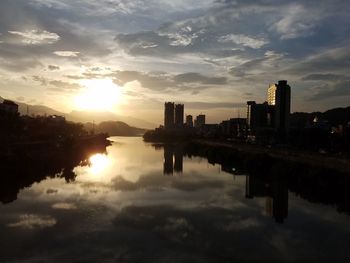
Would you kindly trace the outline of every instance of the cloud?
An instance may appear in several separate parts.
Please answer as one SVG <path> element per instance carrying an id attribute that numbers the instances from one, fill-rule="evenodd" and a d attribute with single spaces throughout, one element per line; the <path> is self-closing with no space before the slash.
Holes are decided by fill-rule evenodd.
<path id="1" fill-rule="evenodd" d="M 53 65 L 48 65 L 48 69 L 52 71 L 57 70 L 61 69 L 60 68 L 59 66 Z"/>
<path id="2" fill-rule="evenodd" d="M 263 56 L 256 58 L 252 59 L 230 69 L 230 74 L 237 77 L 242 77 L 248 75 L 258 75 L 263 73 L 269 71 L 273 70 L 276 71 L 281 69 L 281 66 L 285 66 L 286 64 L 284 58 L 285 54 L 277 53 L 273 51 L 266 51 Z"/>
<path id="3" fill-rule="evenodd" d="M 69 210 L 77 209 L 76 205 L 71 203 L 67 203 L 61 202 L 63 203 L 56 203 L 52 205 L 52 208 L 56 209 Z"/>
<path id="4" fill-rule="evenodd" d="M 33 76 L 32 77 L 33 81 L 39 82 L 42 86 L 48 86 L 48 89 L 52 91 L 59 92 L 72 92 L 81 88 L 80 84 L 67 82 L 60 80 L 54 80 L 46 78 L 42 76 L 39 76 L 35 75 Z"/>
<path id="5" fill-rule="evenodd" d="M 222 102 L 186 102 L 186 108 L 195 109 L 206 109 L 225 108 L 231 108 L 244 107 L 247 105 L 244 103 L 240 103 Z"/>
<path id="6" fill-rule="evenodd" d="M 53 53 L 58 56 L 65 57 L 78 57 L 78 56 L 80 53 L 81 52 L 73 51 L 54 51 Z"/>
<path id="7" fill-rule="evenodd" d="M 56 42 L 61 38 L 58 34 L 49 32 L 45 30 L 27 30 L 22 32 L 18 31 L 8 31 L 8 33 L 21 37 L 21 42 L 24 44 L 31 45 L 35 45 L 52 44 Z"/>
<path id="8" fill-rule="evenodd" d="M 137 80 L 141 83 L 142 87 L 147 88 L 153 90 L 163 91 L 170 88 L 180 90 L 192 90 L 198 88 L 208 88 L 212 85 L 223 85 L 227 84 L 227 77 L 215 77 L 205 76 L 199 73 L 191 72 L 175 75 L 168 73 L 153 73 L 151 72 L 147 73 L 135 71 L 117 71 L 112 74 L 115 78 L 114 82 L 118 85 L 124 85 L 128 82 Z M 202 85 L 208 85 L 206 87 Z M 201 86 L 197 85 L 201 84 Z"/>
<path id="9" fill-rule="evenodd" d="M 326 13 L 321 11 L 322 9 L 315 7 L 307 8 L 300 3 L 293 3 L 281 9 L 277 16 L 280 17 L 278 21 L 271 25 L 270 29 L 274 30 L 279 33 L 282 40 L 291 39 L 301 37 L 308 36 L 315 33 L 314 31 L 319 21 L 323 19 Z"/>
<path id="10" fill-rule="evenodd" d="M 79 84 L 66 82 L 59 80 L 52 80 L 48 82 L 50 83 L 49 84 L 53 86 L 57 86 L 56 87 L 68 90 L 73 90 L 81 88 Z"/>
<path id="11" fill-rule="evenodd" d="M 49 81 L 45 78 L 41 76 L 33 75 L 35 76 L 32 76 L 33 81 L 39 82 L 42 86 L 47 86 L 48 82 Z"/>
<path id="12" fill-rule="evenodd" d="M 198 73 L 193 72 L 189 72 L 187 73 L 179 74 L 174 76 L 174 81 L 178 83 L 196 83 L 214 85 L 222 85 L 227 84 L 227 78 L 225 77 L 210 77 L 204 76 Z"/>
<path id="13" fill-rule="evenodd" d="M 342 96 L 350 96 L 350 81 L 340 81 L 335 84 L 331 85 L 327 84 L 319 88 L 320 91 L 313 95 L 308 98 L 309 101 L 320 101 L 325 100 L 330 98 L 334 98 Z"/>
<path id="14" fill-rule="evenodd" d="M 16 222 L 7 224 L 8 227 L 16 228 L 15 227 L 30 229 L 41 228 L 45 228 L 54 226 L 57 222 L 56 219 L 50 216 L 45 216 L 47 215 L 42 216 L 33 214 L 23 214 L 25 215 L 20 215 L 19 220 Z"/>
<path id="15" fill-rule="evenodd" d="M 260 38 L 252 37 L 241 34 L 227 34 L 229 35 L 221 36 L 218 40 L 219 42 L 224 43 L 235 43 L 235 44 L 244 46 L 249 47 L 254 49 L 258 49 L 265 45 L 269 43 L 270 42 L 264 39 L 265 38 Z"/>

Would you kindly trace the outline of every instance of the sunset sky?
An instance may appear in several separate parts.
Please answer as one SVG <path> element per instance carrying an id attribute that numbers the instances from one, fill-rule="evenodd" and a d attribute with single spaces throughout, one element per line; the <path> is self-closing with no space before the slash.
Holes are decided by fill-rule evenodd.
<path id="1" fill-rule="evenodd" d="M 292 88 L 292 111 L 314 111 L 350 105 L 350 0 L 314 0 L 302 1 L 278 0 L 127 0 L 0 0 L 0 96 L 30 104 L 42 104 L 63 112 L 78 110 L 111 111 L 122 115 L 138 117 L 154 123 L 161 123 L 164 101 L 172 101 L 185 103 L 185 113 L 195 115 L 203 112 L 211 123 L 245 114 L 245 104 L 247 100 L 265 101 L 268 85 L 281 79 L 287 79 Z"/>

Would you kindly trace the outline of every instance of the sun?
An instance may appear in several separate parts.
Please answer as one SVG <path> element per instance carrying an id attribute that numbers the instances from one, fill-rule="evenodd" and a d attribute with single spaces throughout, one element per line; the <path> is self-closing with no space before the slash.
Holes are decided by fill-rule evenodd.
<path id="1" fill-rule="evenodd" d="M 82 110 L 97 111 L 110 111 L 114 109 L 121 101 L 122 95 L 121 89 L 118 85 L 114 84 L 111 79 L 91 79 L 87 80 L 81 80 L 80 83 L 84 88 L 81 93 L 76 96 L 74 103 L 78 109 Z"/>

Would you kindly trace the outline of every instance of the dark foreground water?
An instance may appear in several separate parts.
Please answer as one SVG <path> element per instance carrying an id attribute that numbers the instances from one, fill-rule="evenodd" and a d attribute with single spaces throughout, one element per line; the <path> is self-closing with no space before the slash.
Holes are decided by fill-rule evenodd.
<path id="1" fill-rule="evenodd" d="M 153 145 L 144 143 L 141 138 L 130 138 L 112 137 L 113 143 L 104 154 L 96 154 L 74 168 L 78 160 L 71 162 L 63 161 L 57 165 L 27 163 L 20 167 L 2 169 L 1 177 L 3 181 L 0 196 L 0 262 L 206 262 L 285 261 L 289 262 L 304 261 L 350 262 L 350 241 L 349 192 L 344 192 L 341 179 L 329 173 L 330 180 L 318 181 L 308 174 L 293 179 L 284 177 L 283 166 L 271 177 L 242 174 L 232 166 L 211 165 L 206 158 L 184 156 L 184 151 L 174 146 Z M 10 180 L 11 176 L 20 176 L 28 179 Z M 340 191 L 333 191 L 337 184 Z M 328 193 L 328 187 L 333 187 Z"/>

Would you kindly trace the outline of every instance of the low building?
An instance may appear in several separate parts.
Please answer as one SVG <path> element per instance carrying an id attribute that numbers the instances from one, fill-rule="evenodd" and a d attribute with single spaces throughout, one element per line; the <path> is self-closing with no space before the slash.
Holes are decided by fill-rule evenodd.
<path id="1" fill-rule="evenodd" d="M 201 114 L 197 116 L 194 123 L 195 128 L 199 128 L 204 125 L 206 124 L 206 116 L 202 114 Z"/>

